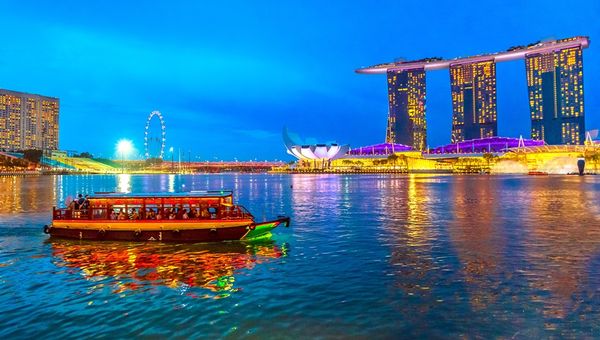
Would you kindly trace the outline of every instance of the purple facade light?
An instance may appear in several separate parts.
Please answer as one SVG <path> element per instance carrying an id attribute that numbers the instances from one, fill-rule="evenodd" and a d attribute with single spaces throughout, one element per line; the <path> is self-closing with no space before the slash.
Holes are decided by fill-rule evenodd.
<path id="1" fill-rule="evenodd" d="M 429 150 L 429 154 L 442 154 L 471 153 L 491 153 L 504 152 L 511 148 L 521 147 L 541 146 L 545 145 L 543 140 L 519 139 L 520 138 L 499 137 L 489 137 L 485 138 L 468 140 L 437 147 Z"/>
<path id="2" fill-rule="evenodd" d="M 412 151 L 414 149 L 410 146 L 402 144 L 388 143 L 383 143 L 381 144 L 372 145 L 356 148 L 354 148 L 347 152 L 347 155 L 353 155 L 358 156 L 362 155 L 366 156 L 379 155 L 385 156 L 386 155 L 390 155 L 396 152 Z"/>

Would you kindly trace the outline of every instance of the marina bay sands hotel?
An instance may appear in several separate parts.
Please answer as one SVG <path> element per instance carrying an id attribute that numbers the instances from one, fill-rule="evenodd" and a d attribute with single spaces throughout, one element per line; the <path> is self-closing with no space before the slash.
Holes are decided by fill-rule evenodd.
<path id="1" fill-rule="evenodd" d="M 466 140 L 497 136 L 496 63 L 518 59 L 525 59 L 531 121 L 531 139 L 543 140 L 548 144 L 583 144 L 585 137 L 583 77 L 583 65 L 582 50 L 588 47 L 590 42 L 587 36 L 534 43 L 527 46 L 514 46 L 503 52 L 454 59 L 430 58 L 381 64 L 355 70 L 359 74 L 387 74 L 389 111 L 386 142 L 403 144 L 411 146 L 416 150 L 423 150 L 427 149 L 426 100 L 426 71 L 449 68 L 453 112 L 451 142 L 456 143 Z"/>

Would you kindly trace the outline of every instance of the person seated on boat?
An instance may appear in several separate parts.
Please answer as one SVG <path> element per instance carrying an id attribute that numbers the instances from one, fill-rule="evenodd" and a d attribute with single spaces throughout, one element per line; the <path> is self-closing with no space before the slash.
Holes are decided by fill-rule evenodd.
<path id="1" fill-rule="evenodd" d="M 77 204 L 75 200 L 71 200 L 67 207 L 68 210 L 72 210 L 71 211 L 76 209 L 76 206 Z"/>
<path id="2" fill-rule="evenodd" d="M 159 208 L 158 211 L 155 217 L 156 220 L 161 220 L 163 219 L 163 215 L 161 213 Z"/>
<path id="3" fill-rule="evenodd" d="M 130 219 L 133 220 L 137 220 L 139 219 L 139 215 L 136 209 L 135 208 L 131 210 Z"/>
<path id="4" fill-rule="evenodd" d="M 171 212 L 169 215 L 169 220 L 174 220 L 176 219 L 176 215 L 175 212 Z"/>
<path id="5" fill-rule="evenodd" d="M 124 211 L 122 209 L 118 215 L 118 220 L 126 220 L 127 218 L 127 217 Z"/>
<path id="6" fill-rule="evenodd" d="M 154 210 L 154 209 L 149 208 L 147 213 L 146 215 L 147 219 L 154 220 L 156 219 L 156 214 Z"/>
<path id="7" fill-rule="evenodd" d="M 240 213 L 239 215 L 239 210 L 237 206 L 234 206 L 231 210 L 229 216 L 235 218 L 239 217 Z"/>
<path id="8" fill-rule="evenodd" d="M 89 207 L 90 202 L 89 201 L 89 195 L 85 195 L 85 197 L 82 204 L 81 203 L 80 209 L 87 210 Z"/>
<path id="9" fill-rule="evenodd" d="M 206 205 L 203 205 L 201 212 L 201 218 L 205 219 L 210 218 L 210 214 Z"/>
<path id="10" fill-rule="evenodd" d="M 83 209 L 83 207 L 82 207 L 85 201 L 85 200 L 82 194 L 80 194 L 82 193 L 78 194 L 77 204 L 76 205 L 76 209 Z"/>
<path id="11" fill-rule="evenodd" d="M 180 209 L 183 211 L 181 215 L 182 217 L 180 218 L 186 220 L 189 219 L 189 216 L 186 209 Z"/>
<path id="12" fill-rule="evenodd" d="M 193 219 L 197 218 L 196 209 L 190 209 L 190 210 L 188 214 L 189 219 Z"/>
<path id="13" fill-rule="evenodd" d="M 176 219 L 181 220 L 179 219 L 183 219 L 183 216 L 186 211 L 186 210 L 180 207 L 179 207 L 176 213 Z"/>
<path id="14" fill-rule="evenodd" d="M 117 215 L 115 213 L 113 209 L 110 209 L 111 213 L 110 211 L 109 218 L 111 220 L 115 220 L 117 219 Z"/>

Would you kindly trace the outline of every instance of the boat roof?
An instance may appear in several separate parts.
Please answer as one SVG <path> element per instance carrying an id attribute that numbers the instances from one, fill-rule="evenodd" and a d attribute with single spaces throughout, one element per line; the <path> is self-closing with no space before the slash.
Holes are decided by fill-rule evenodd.
<path id="1" fill-rule="evenodd" d="M 89 199 L 111 199 L 134 198 L 215 198 L 232 196 L 232 190 L 208 190 L 206 191 L 175 192 L 171 193 L 160 192 L 158 193 L 134 193 L 112 192 L 99 192 L 89 195 Z"/>

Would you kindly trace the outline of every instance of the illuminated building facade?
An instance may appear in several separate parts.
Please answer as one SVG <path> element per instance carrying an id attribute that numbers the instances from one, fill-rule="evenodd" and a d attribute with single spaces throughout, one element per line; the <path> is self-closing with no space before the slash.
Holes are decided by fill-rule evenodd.
<path id="1" fill-rule="evenodd" d="M 0 89 L 0 150 L 13 151 L 17 151 L 29 149 L 35 149 L 49 151 L 58 149 L 58 127 L 59 99 L 55 98 Z"/>
<path id="2" fill-rule="evenodd" d="M 387 70 L 389 110 L 386 139 L 386 143 L 391 143 L 409 145 L 415 150 L 425 150 L 427 146 L 426 140 L 425 97 L 426 92 L 425 73 L 424 68 L 399 71 L 391 70 Z"/>
<path id="3" fill-rule="evenodd" d="M 489 60 L 475 63 L 452 65 L 450 67 L 451 90 L 453 111 L 451 143 L 455 143 L 467 140 L 497 136 L 496 91 L 496 69 L 494 60 Z"/>
<path id="4" fill-rule="evenodd" d="M 581 47 L 574 47 L 555 51 L 526 55 L 526 67 L 531 117 L 531 133 L 532 139 L 543 140 L 548 144 L 583 144 L 585 137 L 583 80 L 583 60 Z"/>
<path id="5" fill-rule="evenodd" d="M 540 41 L 526 45 L 509 47 L 506 51 L 449 59 L 430 57 L 416 60 L 387 62 L 355 70 L 361 74 L 387 74 L 388 84 L 389 109 L 386 142 L 411 145 L 416 150 L 423 150 L 426 144 L 425 101 L 425 72 L 435 70 L 450 69 L 453 111 L 453 118 L 451 142 L 456 143 L 467 140 L 497 136 L 496 77 L 496 63 L 522 59 L 526 59 L 526 66 L 532 124 L 531 131 L 532 139 L 543 140 L 548 144 L 582 144 L 585 138 L 583 84 L 583 67 L 582 50 L 589 47 L 590 41 L 585 35 L 565 39 Z"/>

